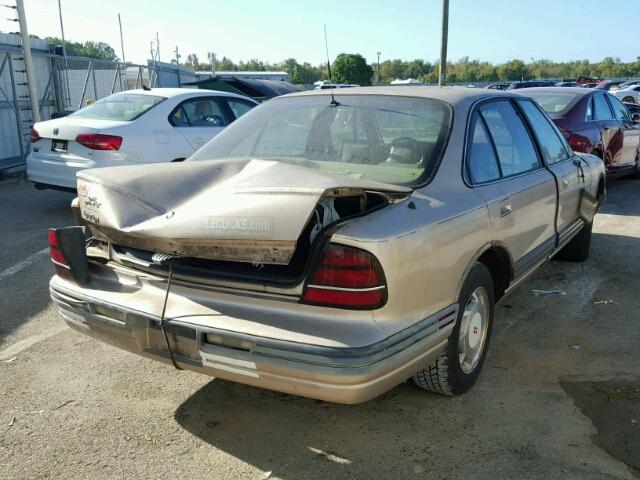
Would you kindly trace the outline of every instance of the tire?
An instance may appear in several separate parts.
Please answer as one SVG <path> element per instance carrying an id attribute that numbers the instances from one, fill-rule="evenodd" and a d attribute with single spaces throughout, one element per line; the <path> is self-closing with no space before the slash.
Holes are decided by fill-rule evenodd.
<path id="1" fill-rule="evenodd" d="M 473 386 L 479 377 L 486 356 L 490 341 L 493 321 L 495 300 L 492 275 L 484 264 L 477 262 L 472 269 L 464 283 L 459 300 L 460 306 L 456 323 L 446 346 L 437 360 L 416 374 L 413 378 L 414 382 L 421 388 L 439 394 L 451 396 L 463 394 Z M 486 293 L 485 304 L 486 308 L 481 316 L 480 331 L 484 333 L 479 340 L 474 334 L 471 341 L 469 335 L 465 336 L 465 344 L 468 349 L 474 340 L 479 348 L 473 356 L 476 360 L 469 363 L 462 361 L 461 355 L 460 332 L 464 324 L 468 333 L 478 329 L 477 317 L 467 312 L 472 305 L 474 298 L 478 298 L 478 291 Z"/>
<path id="2" fill-rule="evenodd" d="M 623 98 L 622 101 L 628 103 L 636 103 L 634 97 L 628 96 Z"/>
<path id="3" fill-rule="evenodd" d="M 585 262 L 589 257 L 593 223 L 591 223 L 584 225 L 580 232 L 566 245 L 562 249 L 558 254 L 557 257 L 562 260 L 574 262 Z"/>

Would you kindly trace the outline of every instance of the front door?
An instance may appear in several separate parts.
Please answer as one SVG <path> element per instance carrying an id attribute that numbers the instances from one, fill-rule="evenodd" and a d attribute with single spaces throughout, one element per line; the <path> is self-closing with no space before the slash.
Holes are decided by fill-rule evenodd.
<path id="1" fill-rule="evenodd" d="M 632 120 L 627 109 L 620 100 L 612 95 L 606 95 L 613 109 L 614 115 L 620 126 L 622 135 L 622 146 L 617 157 L 614 157 L 613 165 L 619 167 L 634 166 L 638 159 L 638 153 L 640 142 L 640 129 Z"/>
<path id="2" fill-rule="evenodd" d="M 561 244 L 575 233 L 575 229 L 580 228 L 579 215 L 581 192 L 585 184 L 585 170 L 588 174 L 588 165 L 572 152 L 570 148 L 554 124 L 542 110 L 530 100 L 518 100 L 518 104 L 522 110 L 537 140 L 544 162 L 555 177 L 558 191 L 558 208 L 556 224 L 559 240 Z"/>
<path id="3" fill-rule="evenodd" d="M 215 97 L 197 97 L 183 102 L 175 109 L 170 118 L 170 122 L 178 132 L 186 138 L 195 151 L 201 147 L 223 130 L 227 126 L 230 121 L 219 99 Z"/>

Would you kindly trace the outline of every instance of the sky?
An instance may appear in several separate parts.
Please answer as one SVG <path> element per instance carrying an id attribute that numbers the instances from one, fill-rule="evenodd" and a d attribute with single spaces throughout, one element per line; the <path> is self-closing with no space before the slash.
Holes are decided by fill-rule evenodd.
<path id="1" fill-rule="evenodd" d="M 236 61 L 257 58 L 264 61 L 277 62 L 290 57 L 315 64 L 325 62 L 323 24 L 327 24 L 329 53 L 332 59 L 339 53 L 361 53 L 371 64 L 376 62 L 376 52 L 381 51 L 381 61 L 398 58 L 404 60 L 419 58 L 433 62 L 439 57 L 441 0 L 368 1 L 358 0 L 209 0 L 108 0 L 61 0 L 66 40 L 83 42 L 89 40 L 108 42 L 121 57 L 117 15 L 122 15 L 125 57 L 128 62 L 145 63 L 149 57 L 150 41 L 159 33 L 161 61 L 169 61 L 177 45 L 183 62 L 189 53 L 196 53 L 201 61 L 206 61 L 208 52 L 215 52 L 218 58 L 226 56 Z M 606 56 L 620 57 L 624 61 L 633 61 L 640 55 L 640 29 L 637 22 L 630 20 L 640 15 L 640 0 L 450 0 L 449 49 L 448 58 L 454 61 L 464 56 L 500 63 L 516 57 L 528 62 L 544 58 L 559 61 L 574 59 L 600 60 Z M 29 33 L 41 36 L 60 36 L 57 0 L 25 0 Z M 4 20 L 13 14 L 6 10 L 0 17 L 0 32 L 17 31 L 17 23 Z"/>

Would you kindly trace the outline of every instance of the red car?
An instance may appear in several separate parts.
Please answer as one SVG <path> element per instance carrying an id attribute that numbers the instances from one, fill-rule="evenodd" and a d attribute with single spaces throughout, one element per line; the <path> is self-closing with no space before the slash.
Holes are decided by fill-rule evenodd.
<path id="1" fill-rule="evenodd" d="M 604 160 L 609 177 L 640 173 L 640 115 L 636 113 L 632 115 L 618 98 L 602 90 L 579 88 L 554 87 L 522 89 L 518 92 L 533 99 L 546 111 L 575 151 L 593 154 Z"/>

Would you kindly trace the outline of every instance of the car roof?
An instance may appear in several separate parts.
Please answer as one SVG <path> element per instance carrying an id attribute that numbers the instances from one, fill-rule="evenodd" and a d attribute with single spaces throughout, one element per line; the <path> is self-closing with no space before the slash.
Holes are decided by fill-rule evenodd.
<path id="1" fill-rule="evenodd" d="M 142 89 L 126 90 L 115 94 L 128 94 L 132 93 L 144 95 L 157 96 L 161 96 L 167 98 L 190 95 L 189 96 L 215 95 L 220 96 L 228 96 L 244 98 L 250 98 L 248 97 L 229 92 L 220 91 L 194 88 L 152 88 L 148 90 Z"/>
<path id="2" fill-rule="evenodd" d="M 548 93 L 569 93 L 578 94 L 583 96 L 592 93 L 602 93 L 601 90 L 579 87 L 533 87 L 529 88 L 518 89 L 520 94 L 525 95 L 530 92 L 533 93 L 537 92 Z"/>
<path id="3" fill-rule="evenodd" d="M 519 95 L 514 92 L 507 92 L 496 90 L 461 87 L 414 86 L 384 86 L 380 87 L 356 87 L 344 89 L 311 90 L 293 93 L 278 98 L 286 98 L 318 95 L 329 96 L 333 93 L 334 96 L 356 95 L 376 95 L 420 98 L 442 100 L 454 106 L 460 103 L 466 103 L 471 102 L 485 98 L 490 98 L 498 96 L 511 97 L 516 97 Z"/>

